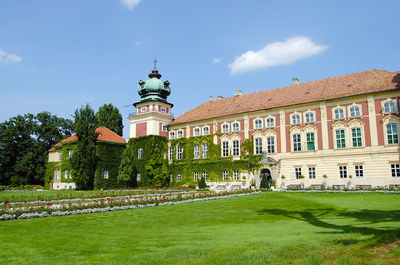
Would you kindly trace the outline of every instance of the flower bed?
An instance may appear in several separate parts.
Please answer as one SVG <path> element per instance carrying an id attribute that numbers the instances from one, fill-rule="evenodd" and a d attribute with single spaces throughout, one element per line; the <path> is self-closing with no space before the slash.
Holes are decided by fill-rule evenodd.
<path id="1" fill-rule="evenodd" d="M 41 203 L 34 205 L 27 204 L 15 205 L 10 205 L 6 203 L 0 207 L 0 220 L 21 219 L 44 217 L 68 215 L 110 211 L 131 209 L 156 206 L 177 204 L 180 203 L 203 201 L 221 198 L 226 198 L 254 194 L 254 190 L 244 189 L 227 192 L 195 192 L 177 193 L 161 194 L 146 196 L 131 196 L 123 198 L 99 198 L 89 201 L 65 202 L 50 203 L 52 202 Z"/>

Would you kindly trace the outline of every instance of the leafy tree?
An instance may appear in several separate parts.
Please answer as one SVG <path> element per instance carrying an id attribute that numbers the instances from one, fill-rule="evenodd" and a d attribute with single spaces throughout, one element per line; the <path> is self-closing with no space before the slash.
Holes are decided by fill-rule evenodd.
<path id="1" fill-rule="evenodd" d="M 123 132 L 123 127 L 122 116 L 119 111 L 117 107 L 115 107 L 111 104 L 103 104 L 105 105 L 101 106 L 96 114 L 97 122 L 97 127 L 102 127 L 102 126 L 106 127 L 117 134 L 121 136 L 122 136 Z"/>
<path id="2" fill-rule="evenodd" d="M 204 177 L 200 177 L 202 178 L 198 181 L 198 185 L 199 189 L 206 189 L 207 187 L 207 185 Z"/>
<path id="3" fill-rule="evenodd" d="M 268 182 L 267 178 L 265 174 L 263 174 L 262 173 L 261 178 L 260 188 L 265 189 L 269 188 L 268 187 Z"/>
<path id="4" fill-rule="evenodd" d="M 133 162 L 134 159 L 132 155 L 132 149 L 130 148 L 126 148 L 122 154 L 121 164 L 120 165 L 119 169 L 118 184 L 122 186 L 123 187 L 135 187 L 137 186 L 137 182 L 135 176 L 137 174 L 136 169 Z"/>
<path id="5" fill-rule="evenodd" d="M 86 106 L 76 110 L 74 116 L 74 130 L 78 138 L 76 151 L 73 154 L 71 158 L 71 164 L 73 171 L 73 177 L 77 187 L 77 189 L 93 189 L 94 179 L 97 164 L 96 149 L 96 142 L 97 138 L 96 129 L 97 120 L 93 109 L 87 104 Z"/>
<path id="6" fill-rule="evenodd" d="M 65 137 L 70 135 L 72 131 L 72 121 L 58 117 L 47 112 L 41 112 L 35 116 L 31 114 L 20 115 L 11 118 L 7 121 L 0 124 L 0 183 L 6 185 L 11 185 L 16 186 L 30 184 L 43 184 L 47 159 L 47 151 L 58 142 Z"/>

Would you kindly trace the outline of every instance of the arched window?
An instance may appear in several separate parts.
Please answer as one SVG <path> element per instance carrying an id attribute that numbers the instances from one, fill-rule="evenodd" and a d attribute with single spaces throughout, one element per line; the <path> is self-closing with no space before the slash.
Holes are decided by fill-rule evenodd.
<path id="1" fill-rule="evenodd" d="M 234 132 L 238 132 L 240 130 L 240 126 L 238 122 L 236 122 L 232 124 L 232 131 Z"/>
<path id="2" fill-rule="evenodd" d="M 298 114 L 293 114 L 291 118 L 292 124 L 300 124 L 301 122 L 301 116 Z"/>
<path id="3" fill-rule="evenodd" d="M 257 119 L 256 121 L 255 119 L 254 125 L 255 129 L 261 129 L 263 127 L 262 122 L 262 120 L 261 119 Z"/>
<path id="4" fill-rule="evenodd" d="M 225 133 L 229 132 L 229 125 L 227 124 L 223 124 L 222 127 L 222 132 Z"/>
<path id="5" fill-rule="evenodd" d="M 169 134 L 169 138 L 171 139 L 175 139 L 175 132 L 173 131 L 172 130 Z"/>
<path id="6" fill-rule="evenodd" d="M 273 127 L 275 126 L 275 122 L 274 118 L 270 117 L 271 118 L 267 118 L 266 121 L 266 127 L 268 128 Z"/>
<path id="7" fill-rule="evenodd" d="M 351 107 L 350 108 L 350 117 L 357 117 L 361 116 L 361 114 L 359 106 L 353 106 Z"/>

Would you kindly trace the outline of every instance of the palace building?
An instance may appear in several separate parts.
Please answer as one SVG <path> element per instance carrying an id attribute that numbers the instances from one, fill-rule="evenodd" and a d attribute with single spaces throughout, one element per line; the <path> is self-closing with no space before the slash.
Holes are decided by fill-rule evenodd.
<path id="1" fill-rule="evenodd" d="M 167 157 L 171 166 L 171 183 L 193 184 L 203 175 L 212 189 L 239 187 L 248 187 L 253 184 L 259 185 L 261 174 L 273 180 L 278 188 L 319 186 L 356 187 L 387 186 L 400 185 L 399 125 L 400 127 L 399 105 L 400 72 L 391 72 L 379 70 L 372 70 L 303 83 L 295 78 L 290 86 L 267 90 L 255 93 L 244 94 L 238 89 L 232 97 L 210 97 L 208 101 L 196 107 L 175 119 L 170 115 L 172 106 L 166 99 L 170 92 L 169 81 L 162 82 L 155 67 L 148 81 L 139 81 L 138 90 L 142 100 L 134 104 L 137 108 L 137 113 L 130 118 L 130 137 L 142 136 L 151 134 L 168 136 L 169 140 Z M 257 169 L 253 169 L 239 162 L 249 153 L 262 156 Z M 246 141 L 251 144 L 251 150 L 245 150 Z M 211 166 L 217 164 L 218 170 L 213 170 Z M 211 148 L 215 150 L 214 155 L 210 155 Z M 184 141 L 179 139 L 193 139 Z"/>

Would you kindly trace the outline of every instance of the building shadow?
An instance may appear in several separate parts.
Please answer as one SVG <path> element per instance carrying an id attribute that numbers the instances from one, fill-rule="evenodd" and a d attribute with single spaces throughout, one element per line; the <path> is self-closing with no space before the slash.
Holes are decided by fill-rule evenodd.
<path id="1" fill-rule="evenodd" d="M 266 214 L 285 217 L 291 219 L 296 219 L 317 227 L 323 228 L 328 230 L 318 233 L 325 234 L 351 234 L 357 233 L 362 235 L 369 236 L 368 239 L 334 240 L 335 243 L 346 245 L 359 243 L 363 241 L 367 243 L 367 246 L 372 246 L 391 243 L 400 239 L 400 211 L 371 210 L 349 211 L 338 211 L 337 209 L 329 208 L 324 209 L 308 209 L 301 211 L 292 211 L 280 209 L 265 209 L 257 212 L 260 214 Z M 337 224 L 328 222 L 322 219 L 333 218 L 331 217 L 339 218 L 341 223 L 351 223 L 349 224 Z"/>

